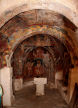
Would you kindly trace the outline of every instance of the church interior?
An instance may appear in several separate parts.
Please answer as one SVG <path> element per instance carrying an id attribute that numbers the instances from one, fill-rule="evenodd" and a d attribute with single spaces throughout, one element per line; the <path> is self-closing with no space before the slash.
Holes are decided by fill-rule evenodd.
<path id="1" fill-rule="evenodd" d="M 10 0 L 0 0 L 0 85 L 2 89 L 1 102 L 1 108 L 78 108 L 78 1 L 76 0 L 21 0 L 13 0 L 13 2 Z"/>

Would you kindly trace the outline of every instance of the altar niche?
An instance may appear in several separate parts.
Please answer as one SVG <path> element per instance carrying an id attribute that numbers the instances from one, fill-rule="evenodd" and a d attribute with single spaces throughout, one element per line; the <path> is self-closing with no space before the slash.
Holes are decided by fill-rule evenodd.
<path id="1" fill-rule="evenodd" d="M 23 77 L 24 81 L 29 78 L 40 77 L 49 77 L 50 74 L 52 69 L 50 68 L 52 67 L 50 67 L 53 62 L 52 59 L 51 55 L 46 49 L 42 47 L 40 47 L 33 49 L 28 55 L 27 59 L 24 63 L 23 70 Z"/>
<path id="2" fill-rule="evenodd" d="M 39 35 L 35 35 L 30 37 L 23 41 L 18 45 L 17 46 L 14 50 L 14 51 L 11 61 L 11 65 L 13 68 L 13 78 L 16 79 L 21 79 L 19 78 L 23 79 L 24 82 L 29 79 L 33 79 L 35 77 L 46 77 L 48 81 L 53 82 L 53 84 L 54 84 L 56 80 L 55 81 L 55 76 L 57 80 L 58 79 L 57 77 L 61 72 L 61 80 L 64 80 L 63 83 L 64 81 L 64 85 L 67 85 L 68 83 L 68 76 L 70 65 L 69 65 L 71 62 L 70 54 L 67 53 L 69 53 L 67 49 L 64 44 L 65 43 L 63 43 L 58 39 L 53 36 L 42 34 L 37 34 Z M 63 79 L 67 79 L 65 80 Z"/>

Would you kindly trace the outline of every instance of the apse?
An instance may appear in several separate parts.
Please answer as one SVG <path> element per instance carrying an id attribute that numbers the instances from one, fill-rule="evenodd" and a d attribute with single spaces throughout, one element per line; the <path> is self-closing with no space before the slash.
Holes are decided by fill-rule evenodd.
<path id="1" fill-rule="evenodd" d="M 11 65 L 13 68 L 13 77 L 16 78 L 23 78 L 23 81 L 26 81 L 27 79 L 31 79 L 35 77 L 47 77 L 49 81 L 54 81 L 55 79 L 55 73 L 59 72 L 57 71 L 62 71 L 62 73 L 65 79 L 64 83 L 67 84 L 68 82 L 68 77 L 69 69 L 71 65 L 71 58 L 69 52 L 67 50 L 66 46 L 59 40 L 53 36 L 52 36 L 45 34 L 39 34 L 32 36 L 29 38 L 28 38 L 19 44 L 14 51 L 14 53 L 11 61 Z M 69 66 L 68 67 L 68 68 L 65 67 Z"/>

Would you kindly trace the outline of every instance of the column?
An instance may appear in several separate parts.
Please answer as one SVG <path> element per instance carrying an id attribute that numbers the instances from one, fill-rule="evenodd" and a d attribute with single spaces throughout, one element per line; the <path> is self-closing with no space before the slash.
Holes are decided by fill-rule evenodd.
<path id="1" fill-rule="evenodd" d="M 0 82 L 2 86 L 3 90 L 3 105 L 6 106 L 11 106 L 13 98 L 12 84 L 12 68 L 10 67 L 4 67 L 4 68 L 0 70 Z"/>

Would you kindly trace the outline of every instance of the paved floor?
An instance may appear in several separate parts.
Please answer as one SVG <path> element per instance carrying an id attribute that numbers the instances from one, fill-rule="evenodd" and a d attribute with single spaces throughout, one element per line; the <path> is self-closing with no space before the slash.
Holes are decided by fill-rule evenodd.
<path id="1" fill-rule="evenodd" d="M 16 96 L 16 100 L 14 105 L 12 106 L 14 107 L 8 107 L 11 108 L 67 108 L 67 104 L 65 102 L 62 98 L 60 94 L 57 89 L 52 89 L 46 88 L 45 92 L 46 90 L 46 95 L 45 96 L 37 97 L 35 94 L 35 87 L 33 86 L 29 87 L 27 87 L 20 91 L 15 94 Z"/>

